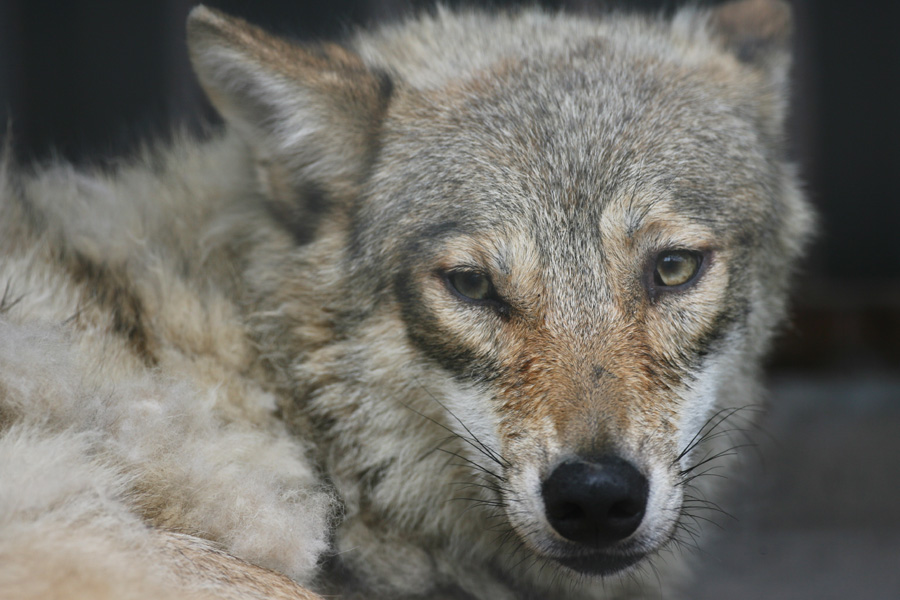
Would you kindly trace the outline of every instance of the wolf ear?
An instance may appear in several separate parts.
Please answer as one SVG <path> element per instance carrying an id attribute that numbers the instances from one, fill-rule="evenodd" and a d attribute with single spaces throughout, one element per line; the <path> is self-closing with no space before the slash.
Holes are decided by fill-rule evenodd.
<path id="1" fill-rule="evenodd" d="M 790 7 L 781 0 L 734 0 L 718 6 L 705 13 L 706 31 L 712 40 L 742 63 L 754 69 L 762 76 L 753 91 L 753 96 L 760 118 L 759 125 L 776 140 L 783 134 L 789 93 L 788 80 L 791 61 L 791 50 L 792 16 Z"/>
<path id="2" fill-rule="evenodd" d="M 325 44 L 303 47 L 271 35 L 241 20 L 199 5 L 190 12 L 187 25 L 189 51 L 194 68 L 209 98 L 225 119 L 252 147 L 259 165 L 264 186 L 271 197 L 285 203 L 285 196 L 300 196 L 314 190 L 314 195 L 326 194 L 346 197 L 354 193 L 373 160 L 379 128 L 387 107 L 392 88 L 389 76 L 371 71 L 357 55 L 335 44 Z"/>
<path id="3" fill-rule="evenodd" d="M 785 83 L 790 59 L 790 48 L 792 29 L 792 16 L 790 6 L 782 0 L 734 0 L 712 10 L 710 22 L 713 34 L 720 42 L 742 62 L 766 70 L 777 84 Z"/>

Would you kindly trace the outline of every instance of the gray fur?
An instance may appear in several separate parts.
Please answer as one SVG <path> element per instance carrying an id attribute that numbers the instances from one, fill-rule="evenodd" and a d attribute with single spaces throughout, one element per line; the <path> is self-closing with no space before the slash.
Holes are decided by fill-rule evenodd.
<path id="1" fill-rule="evenodd" d="M 744 0 L 711 12 L 684 9 L 671 20 L 612 14 L 593 20 L 532 10 L 503 14 L 444 11 L 353 37 L 345 46 L 297 47 L 209 9 L 197 8 L 189 20 L 189 45 L 199 77 L 228 123 L 227 131 L 205 144 L 184 140 L 111 173 L 80 173 L 63 164 L 28 172 L 6 163 L 0 200 L 0 463 L 12 479 L 25 477 L 29 443 L 43 457 L 50 443 L 68 445 L 72 460 L 50 467 L 49 483 L 16 495 L 0 494 L 0 520 L 38 532 L 58 512 L 21 507 L 67 501 L 51 470 L 71 473 L 103 500 L 91 514 L 100 536 L 128 539 L 148 556 L 172 556 L 143 538 L 148 532 L 197 536 L 248 562 L 278 571 L 313 590 L 350 598 L 642 598 L 675 585 L 684 568 L 674 546 L 697 510 L 683 503 L 685 486 L 709 492 L 708 477 L 687 481 L 696 462 L 735 443 L 715 434 L 719 414 L 735 425 L 759 398 L 759 363 L 784 312 L 787 287 L 812 221 L 784 150 L 788 12 L 776 1 Z M 645 473 L 652 486 L 647 517 L 632 537 L 601 553 L 574 546 L 547 526 L 536 484 L 564 457 L 582 452 L 619 454 Z M 702 252 L 704 268 L 684 291 L 661 289 L 652 276 L 653 256 L 670 248 Z M 233 580 L 209 584 L 202 570 L 185 576 L 184 562 L 160 560 L 157 582 L 170 593 L 211 589 L 209 597 L 237 597 Z M 446 273 L 462 267 L 489 274 L 500 300 L 479 305 L 454 293 Z M 562 566 L 586 561 L 612 565 L 623 557 L 644 557 L 632 571 L 600 578 Z M 16 554 L 24 536 L 0 534 L 0 556 Z M 199 541 L 196 552 L 210 561 L 231 560 Z M 84 512 L 82 500 L 72 503 L 71 520 Z M 259 569 L 241 581 L 267 581 Z M 651 561 L 661 578 L 643 577 Z"/>

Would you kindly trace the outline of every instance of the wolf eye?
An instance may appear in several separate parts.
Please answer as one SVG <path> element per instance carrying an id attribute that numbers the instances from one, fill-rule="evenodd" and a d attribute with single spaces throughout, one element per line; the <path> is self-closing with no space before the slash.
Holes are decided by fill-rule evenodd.
<path id="1" fill-rule="evenodd" d="M 702 254 L 692 251 L 677 250 L 663 252 L 657 255 L 654 274 L 654 281 L 657 286 L 668 287 L 675 287 L 689 283 L 699 272 L 702 261 Z"/>
<path id="2" fill-rule="evenodd" d="M 469 270 L 461 270 L 450 272 L 447 276 L 447 280 L 452 288 L 459 294 L 465 298 L 470 300 L 481 301 L 495 299 L 496 293 L 490 279 L 484 274 L 477 271 Z"/>

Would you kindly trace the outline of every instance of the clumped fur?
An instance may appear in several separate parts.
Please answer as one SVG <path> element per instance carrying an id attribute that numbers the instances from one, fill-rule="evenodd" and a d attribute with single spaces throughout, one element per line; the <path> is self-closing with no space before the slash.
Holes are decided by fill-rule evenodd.
<path id="1" fill-rule="evenodd" d="M 750 420 L 759 399 L 759 365 L 785 309 L 787 288 L 811 224 L 783 143 L 790 14 L 778 1 L 746 0 L 711 10 L 683 9 L 669 20 L 616 13 L 592 19 L 528 10 L 501 14 L 442 10 L 333 44 L 298 46 L 207 8 L 196 8 L 189 21 L 189 47 L 198 76 L 228 125 L 205 143 L 184 139 L 112 171 L 79 172 L 64 164 L 24 170 L 5 158 L 0 193 L 0 478 L 0 559 L 0 585 L 22 597 L 313 597 L 311 590 L 351 598 L 626 598 L 668 594 L 683 571 L 681 545 L 692 545 L 713 504 L 710 468 L 724 467 L 740 440 L 729 434 Z M 650 482 L 646 516 L 629 539 L 598 551 L 571 543 L 547 524 L 540 485 L 568 457 L 611 455 L 633 463 Z M 695 252 L 704 262 L 690 286 L 670 291 L 653 278 L 653 258 L 670 249 Z M 474 272 L 489 279 L 495 296 L 475 303 L 453 287 L 453 273 Z"/>

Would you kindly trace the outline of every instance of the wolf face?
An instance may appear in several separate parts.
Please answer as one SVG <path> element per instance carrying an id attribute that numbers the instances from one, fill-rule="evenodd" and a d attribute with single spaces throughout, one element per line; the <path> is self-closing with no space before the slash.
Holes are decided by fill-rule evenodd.
<path id="1" fill-rule="evenodd" d="M 708 461 L 730 447 L 714 426 L 755 399 L 758 362 L 783 311 L 786 282 L 810 221 L 782 146 L 788 15 L 781 3 L 749 0 L 708 12 L 683 11 L 667 22 L 619 15 L 591 22 L 530 12 L 513 15 L 446 14 L 356 38 L 346 47 L 299 48 L 206 9 L 195 10 L 190 25 L 191 54 L 209 95 L 251 148 L 265 201 L 297 245 L 248 275 L 260 346 L 272 350 L 272 367 L 287 392 L 286 416 L 316 439 L 324 466 L 347 509 L 336 543 L 339 549 L 379 544 L 401 549 L 444 574 L 473 552 L 489 571 L 504 571 L 501 545 L 483 532 L 499 525 L 522 553 L 584 575 L 610 575 L 638 563 L 670 542 L 685 513 L 685 488 Z M 461 482 L 476 506 L 448 503 Z M 371 574 L 380 559 L 368 555 L 357 568 Z"/>
<path id="2" fill-rule="evenodd" d="M 466 390 L 441 399 L 470 429 L 489 457 L 469 456 L 490 471 L 509 521 L 528 548 L 579 571 L 606 574 L 638 560 L 670 539 L 681 509 L 683 477 L 693 463 L 689 445 L 716 406 L 723 406 L 718 391 L 754 359 L 764 341 L 753 320 L 770 310 L 764 285 L 776 273 L 785 241 L 773 239 L 772 219 L 785 212 L 793 190 L 769 140 L 758 131 L 751 107 L 720 101 L 699 103 L 697 97 L 724 98 L 735 85 L 724 64 L 681 65 L 642 48 L 631 54 L 600 43 L 565 56 L 566 70 L 554 60 L 507 62 L 502 71 L 433 98 L 418 98 L 414 114 L 387 117 L 379 157 L 353 229 L 363 255 L 348 259 L 379 278 L 378 289 L 396 305 L 411 344 L 447 373 L 447 390 L 460 383 Z M 734 140 L 747 141 L 737 157 Z"/>

